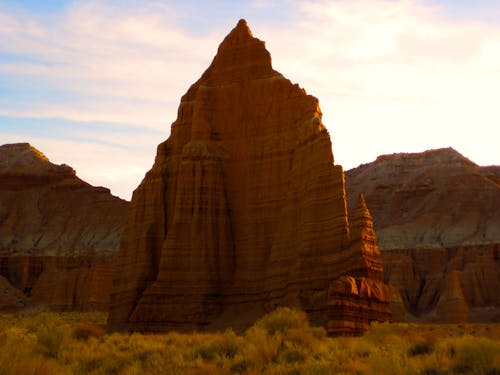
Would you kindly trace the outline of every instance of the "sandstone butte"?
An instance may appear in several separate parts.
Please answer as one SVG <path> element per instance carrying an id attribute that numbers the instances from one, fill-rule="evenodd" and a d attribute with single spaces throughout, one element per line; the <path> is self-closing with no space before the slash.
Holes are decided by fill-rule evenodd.
<path id="1" fill-rule="evenodd" d="M 12 310 L 18 308 L 46 308 L 54 310 L 107 310 L 112 279 L 111 259 L 119 244 L 124 224 L 128 203 L 111 195 L 108 189 L 92 186 L 78 178 L 72 168 L 66 165 L 54 165 L 39 151 L 27 143 L 0 145 L 0 294 L 0 310 Z"/>
<path id="2" fill-rule="evenodd" d="M 363 192 L 372 213 L 384 264 L 385 279 L 392 287 L 392 299 L 399 307 L 398 314 L 393 303 L 394 320 L 455 321 L 500 321 L 500 295 L 498 288 L 500 281 L 500 166 L 480 167 L 451 148 L 446 148 L 417 153 L 407 153 L 379 156 L 377 160 L 346 172 L 346 183 L 349 206 L 355 207 L 358 195 Z"/>
<path id="3" fill-rule="evenodd" d="M 365 329 L 370 321 L 390 319 L 389 290 L 381 280 L 384 273 L 367 208 L 362 203 L 350 225 L 346 208 L 343 169 L 334 163 L 329 135 L 323 123 L 318 101 L 272 68 L 270 55 L 263 42 L 253 36 L 245 20 L 240 20 L 236 27 L 226 36 L 210 66 L 181 99 L 176 120 L 172 125 L 170 137 L 158 146 L 155 163 L 133 195 L 119 251 L 114 259 L 115 270 L 108 324 L 111 329 L 149 331 L 185 330 L 242 329 L 279 305 L 305 309 L 313 323 L 327 326 L 330 333 L 356 334 Z M 352 288 L 341 288 L 343 276 L 351 277 Z M 343 320 L 333 319 L 333 308 L 344 314 Z M 376 289 L 373 300 L 367 288 Z"/>

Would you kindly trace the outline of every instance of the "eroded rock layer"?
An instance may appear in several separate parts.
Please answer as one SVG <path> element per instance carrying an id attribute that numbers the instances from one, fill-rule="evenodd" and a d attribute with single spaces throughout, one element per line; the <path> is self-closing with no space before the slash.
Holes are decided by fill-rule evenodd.
<path id="1" fill-rule="evenodd" d="M 474 321 L 500 320 L 500 302 L 496 288 L 500 283 L 500 203 L 499 166 L 480 167 L 450 148 L 411 154 L 398 154 L 381 156 L 373 163 L 365 164 L 346 173 L 349 208 L 355 206 L 358 195 L 362 192 L 372 212 L 385 269 L 385 278 L 400 295 L 391 292 L 393 306 L 404 304 L 407 312 L 403 315 L 398 313 L 395 318 L 407 320 L 420 319 L 439 321 L 456 320 L 461 316 Z M 461 313 L 451 314 L 451 310 L 445 310 L 454 304 Z"/>
<path id="2" fill-rule="evenodd" d="M 27 143 L 0 145 L 0 273 L 16 288 L 27 297 L 28 308 L 38 304 L 56 310 L 104 310 L 108 308 L 111 279 L 111 258 L 118 247 L 126 216 L 127 202 L 111 195 L 108 189 L 92 186 L 79 179 L 72 168 L 66 165 L 54 165 L 39 151 Z"/>
<path id="3" fill-rule="evenodd" d="M 375 243 L 365 243 L 361 225 L 355 240 L 351 240 L 346 209 L 343 170 L 334 164 L 329 135 L 322 122 L 318 100 L 273 70 L 270 56 L 263 42 L 253 37 L 245 21 L 241 20 L 221 44 L 211 65 L 183 97 L 168 140 L 159 145 L 154 165 L 134 193 L 120 249 L 115 259 L 115 273 L 109 318 L 110 328 L 158 331 L 173 329 L 215 329 L 229 326 L 236 328 L 247 326 L 263 314 L 280 305 L 296 307 L 306 310 L 314 322 L 326 325 L 328 317 L 328 290 L 330 282 L 345 274 L 381 279 L 380 257 L 373 248 Z"/>
<path id="4" fill-rule="evenodd" d="M 331 335 L 350 335 L 355 336 L 363 334 L 369 327 L 370 323 L 374 321 L 381 322 L 392 320 L 392 312 L 388 304 L 390 297 L 390 291 L 388 286 L 383 281 L 371 278 L 359 277 L 343 276 L 330 285 L 329 294 L 329 319 L 327 327 L 327 332 Z"/>
<path id="5" fill-rule="evenodd" d="M 500 244 L 437 249 L 418 249 L 390 250 L 382 251 L 385 273 L 385 281 L 397 289 L 408 314 L 397 320 L 411 320 L 418 319 L 443 322 L 451 321 L 452 315 L 444 313 L 446 305 L 443 301 L 449 299 L 450 295 L 463 295 L 465 304 L 461 302 L 457 309 L 464 310 L 468 308 L 468 313 L 461 316 L 468 316 L 468 320 L 476 322 L 500 321 L 500 295 L 497 289 L 500 279 Z"/>
<path id="6" fill-rule="evenodd" d="M 377 160 L 346 172 L 346 183 L 349 207 L 354 207 L 359 194 L 363 193 L 374 219 L 380 250 L 427 248 L 444 248 L 495 244 L 500 242 L 500 186 L 497 181 L 498 167 L 480 167 L 451 148 L 428 151 L 421 153 L 398 154 L 379 156 Z"/>

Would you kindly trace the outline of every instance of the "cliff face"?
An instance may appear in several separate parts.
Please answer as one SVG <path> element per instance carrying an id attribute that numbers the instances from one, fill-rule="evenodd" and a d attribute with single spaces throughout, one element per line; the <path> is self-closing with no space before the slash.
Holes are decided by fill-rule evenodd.
<path id="1" fill-rule="evenodd" d="M 111 258 L 118 246 L 126 217 L 127 202 L 112 196 L 108 189 L 92 186 L 79 179 L 70 166 L 53 164 L 39 151 L 28 144 L 9 144 L 0 146 L 0 272 L 11 284 L 29 297 L 29 305 L 42 304 L 49 308 L 65 310 L 107 308 L 109 290 L 111 282 Z M 108 269 L 103 273 L 99 272 L 102 267 Z"/>
<path id="2" fill-rule="evenodd" d="M 396 287 L 409 314 L 403 319 L 416 318 L 443 321 L 451 320 L 453 316 L 445 312 L 450 300 L 460 301 L 460 310 L 469 309 L 468 314 L 460 313 L 462 317 L 475 321 L 498 320 L 500 316 L 500 299 L 492 286 L 500 283 L 500 259 L 498 247 L 500 243 L 500 188 L 497 167 L 479 167 L 452 149 L 438 149 L 415 154 L 398 154 L 382 156 L 375 161 L 346 172 L 346 178 L 349 206 L 353 205 L 358 194 L 362 191 L 373 215 L 375 227 L 384 262 L 385 280 Z"/>
<path id="3" fill-rule="evenodd" d="M 346 208 L 343 170 L 333 164 L 330 138 L 321 120 L 321 112 L 316 99 L 272 69 L 270 56 L 263 43 L 254 37 L 243 19 L 223 41 L 211 65 L 183 97 L 168 140 L 159 145 L 154 165 L 134 193 L 120 249 L 115 259 L 115 273 L 109 318 L 109 326 L 116 329 L 151 330 L 218 328 L 229 326 L 235 328 L 247 326 L 264 313 L 280 305 L 299 307 L 307 311 L 314 322 L 326 325 L 328 318 L 328 290 L 331 282 L 343 274 L 380 280 L 382 272 L 378 250 L 373 242 L 364 246 L 362 233 L 356 241 L 351 240 Z M 366 221 L 360 218 L 359 233 Z"/>

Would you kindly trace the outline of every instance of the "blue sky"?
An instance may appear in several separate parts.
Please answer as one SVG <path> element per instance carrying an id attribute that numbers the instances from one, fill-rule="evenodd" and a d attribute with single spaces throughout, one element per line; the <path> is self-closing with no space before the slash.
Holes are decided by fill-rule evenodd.
<path id="1" fill-rule="evenodd" d="M 498 145 L 500 124 L 500 1 L 424 0 L 344 0 L 160 1 L 105 0 L 79 1 L 24 1 L 0 0 L 0 143 L 30 142 L 56 163 L 67 163 L 76 169 L 79 176 L 93 184 L 107 186 L 115 194 L 128 199 L 153 162 L 157 144 L 168 137 L 180 98 L 210 63 L 220 42 L 240 18 L 246 18 L 255 36 L 265 41 L 272 56 L 274 68 L 319 98 L 325 124 L 332 138 L 335 161 L 346 169 L 374 160 L 378 155 L 396 152 L 417 152 L 432 148 L 451 146 L 480 165 L 500 164 Z"/>

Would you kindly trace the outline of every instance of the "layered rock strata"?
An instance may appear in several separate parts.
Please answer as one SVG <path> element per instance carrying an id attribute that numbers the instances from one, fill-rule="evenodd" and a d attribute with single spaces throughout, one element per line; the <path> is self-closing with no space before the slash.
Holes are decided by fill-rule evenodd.
<path id="1" fill-rule="evenodd" d="M 328 318 L 328 290 L 331 282 L 343 275 L 381 279 L 382 272 L 379 255 L 374 249 L 374 243 L 364 242 L 363 230 L 351 237 L 346 208 L 343 170 L 333 163 L 330 138 L 322 122 L 318 100 L 273 70 L 270 56 L 263 42 L 253 37 L 245 21 L 241 20 L 221 44 L 211 65 L 181 99 L 177 120 L 172 124 L 170 137 L 158 147 L 155 163 L 133 195 L 125 231 L 114 263 L 115 273 L 108 324 L 111 328 L 150 331 L 233 328 L 244 328 L 265 313 L 281 305 L 296 307 L 307 311 L 312 321 L 326 326 Z"/>
<path id="2" fill-rule="evenodd" d="M 111 195 L 108 189 L 92 186 L 78 178 L 72 168 L 66 165 L 54 165 L 44 155 L 27 143 L 0 145 L 0 274 L 28 298 L 27 306 L 42 305 L 49 309 L 66 310 L 107 310 L 109 302 L 109 291 L 111 284 L 111 259 L 118 246 L 124 224 L 128 203 Z"/>
<path id="3" fill-rule="evenodd" d="M 392 313 L 390 305 L 391 295 L 389 287 L 382 281 L 383 273 L 382 262 L 376 236 L 374 231 L 372 218 L 362 194 L 360 194 L 357 205 L 353 212 L 350 222 L 350 229 L 351 241 L 350 250 L 354 259 L 359 258 L 358 254 L 362 254 L 362 259 L 365 263 L 363 268 L 369 270 L 368 277 L 361 277 L 343 276 L 331 283 L 329 288 L 328 295 L 329 316 L 327 330 L 330 335 L 359 335 L 365 332 L 372 321 L 383 322 L 392 320 Z M 346 264 L 346 268 L 353 268 Z"/>
<path id="4" fill-rule="evenodd" d="M 388 285 L 380 280 L 362 277 L 343 276 L 332 283 L 329 290 L 329 319 L 327 327 L 328 334 L 333 335 L 348 335 L 355 336 L 363 334 L 368 329 L 371 322 L 383 322 L 392 320 L 392 312 L 388 303 L 390 299 L 390 291 Z"/>
<path id="5" fill-rule="evenodd" d="M 397 319 L 395 314 L 395 320 L 415 320 L 415 319 L 446 322 L 450 315 L 441 315 L 436 309 L 442 299 L 447 299 L 446 295 L 456 294 L 459 289 L 469 310 L 468 319 L 474 322 L 500 321 L 500 295 L 497 289 L 500 278 L 500 244 L 480 246 L 436 249 L 410 249 L 381 251 L 385 270 L 385 281 L 396 288 L 400 294 L 393 299 L 401 298 L 406 309 L 407 315 Z M 448 280 L 453 276 L 459 280 L 452 285 Z M 447 290 L 453 285 L 454 290 Z"/>
<path id="6" fill-rule="evenodd" d="M 20 290 L 12 286 L 8 279 L 0 275 L 0 311 L 5 312 L 17 311 L 25 307 L 27 303 L 25 296 Z"/>
<path id="7" fill-rule="evenodd" d="M 500 186 L 498 182 L 499 168 L 495 166 L 485 167 L 478 166 L 451 148 L 412 154 L 399 154 L 380 156 L 375 162 L 363 165 L 345 173 L 349 207 L 355 207 L 357 196 L 362 192 L 372 212 L 385 269 L 385 281 L 393 285 L 401 295 L 392 294 L 393 300 L 402 300 L 407 312 L 402 319 L 418 319 L 444 321 L 448 320 L 448 314 L 436 308 L 447 304 L 439 301 L 457 293 L 459 285 L 465 301 L 459 309 L 469 309 L 468 317 L 473 321 L 490 321 L 500 319 L 500 300 L 494 286 L 500 284 Z"/>

